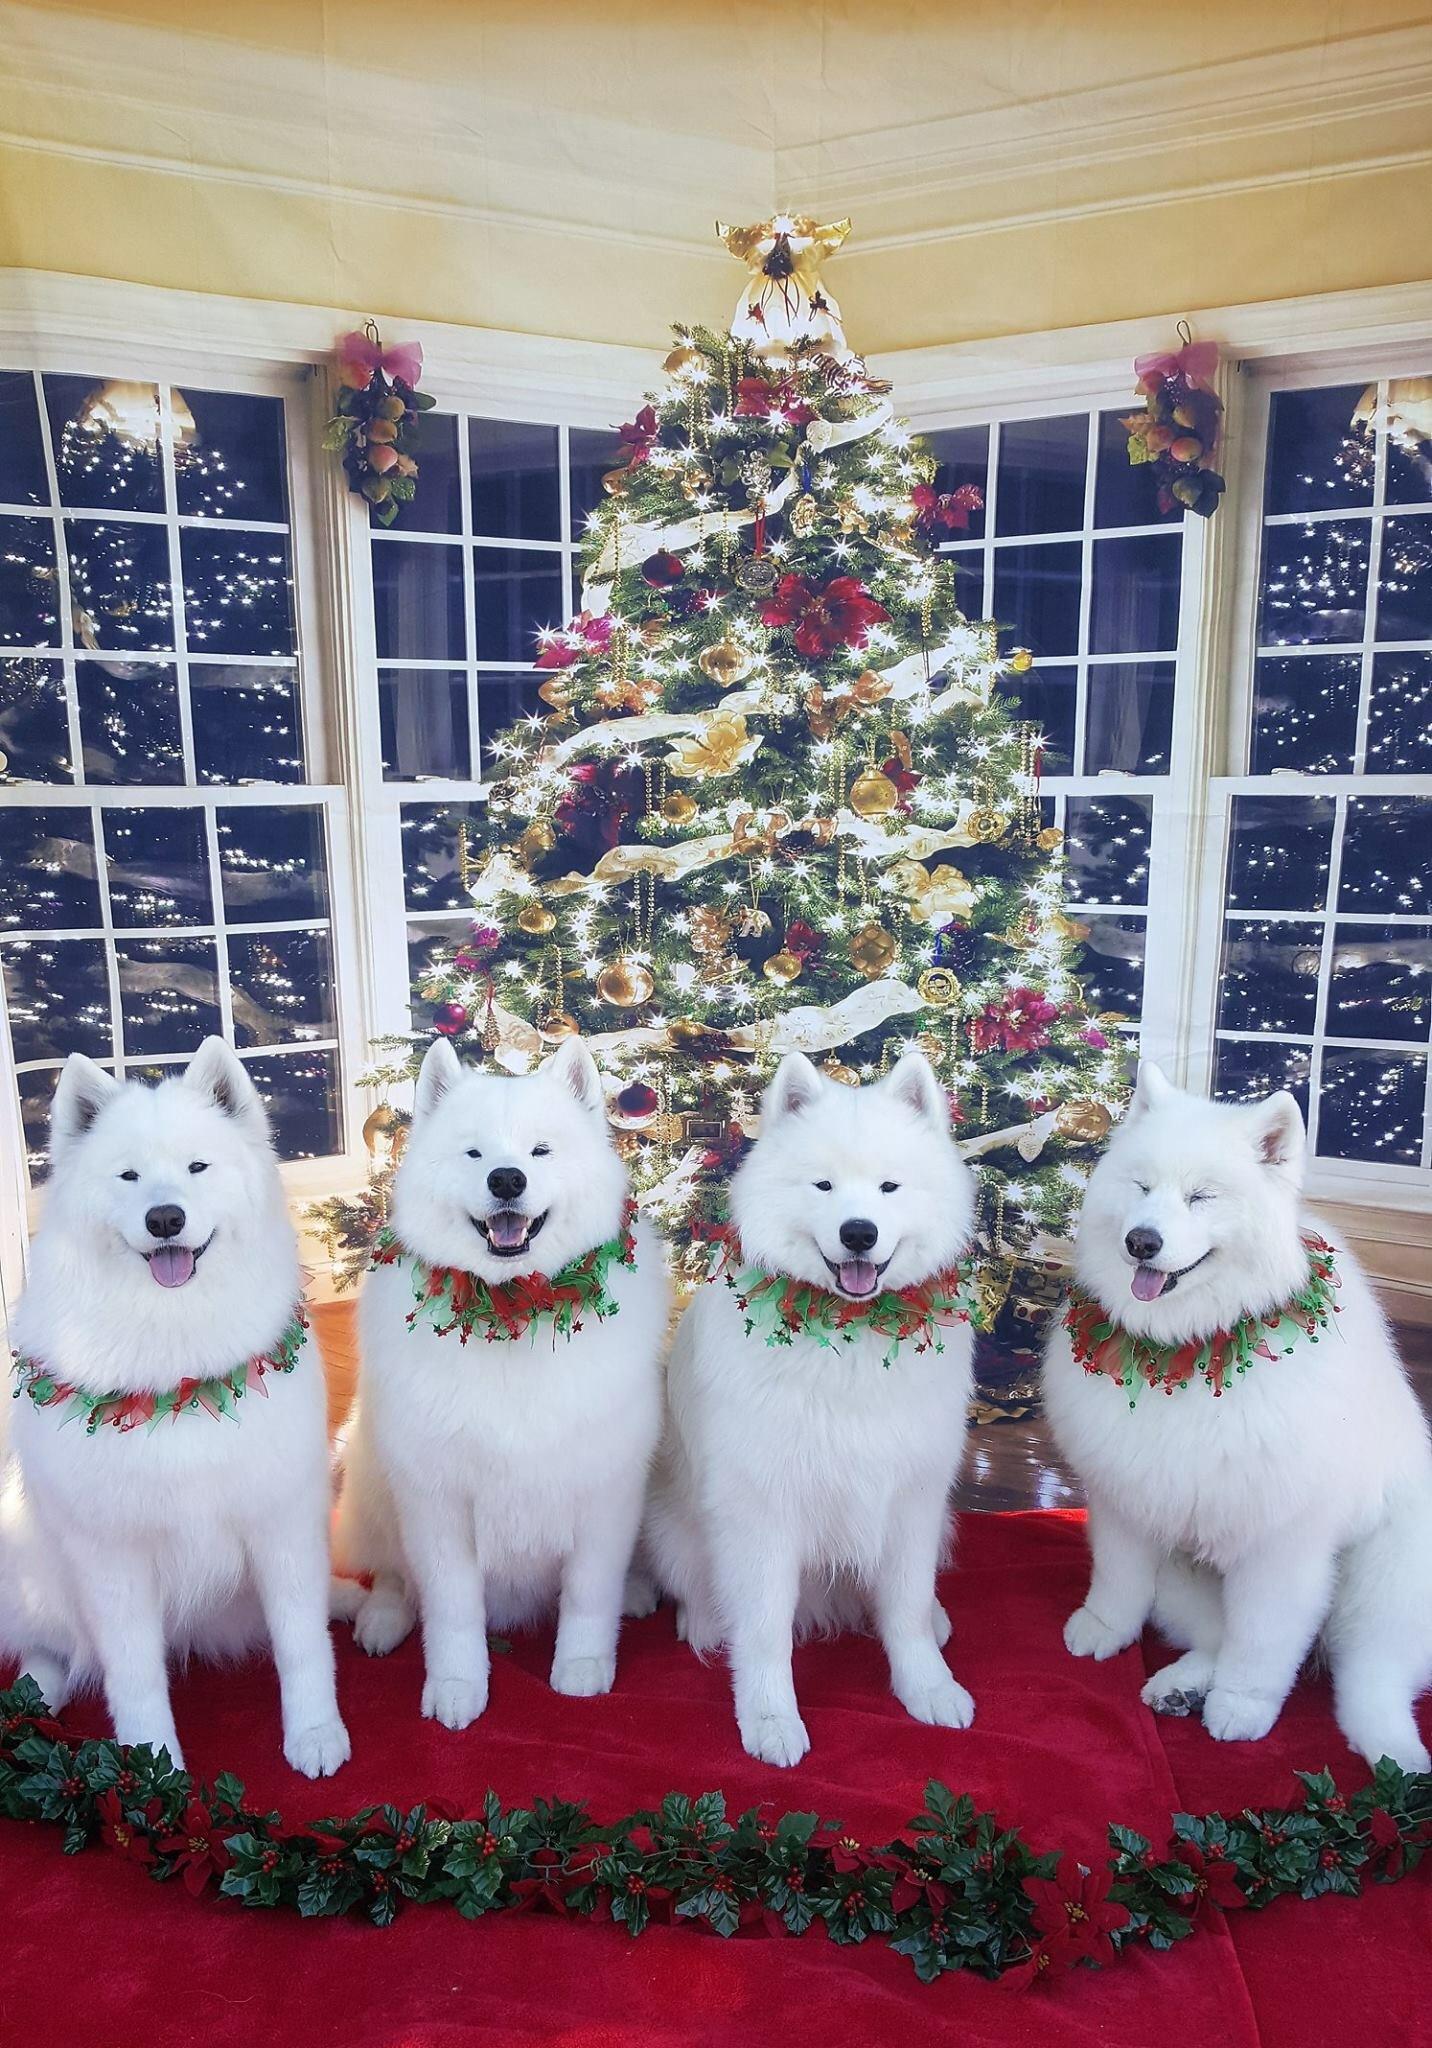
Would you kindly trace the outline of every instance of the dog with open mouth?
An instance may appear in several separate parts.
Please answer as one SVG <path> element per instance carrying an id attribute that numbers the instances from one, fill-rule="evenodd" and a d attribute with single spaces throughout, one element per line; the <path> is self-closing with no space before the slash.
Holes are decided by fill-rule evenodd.
<path id="1" fill-rule="evenodd" d="M 1146 1682 L 1142 1698 L 1158 1712 L 1195 1713 L 1218 1740 L 1257 1740 L 1269 1731 L 1319 1634 L 1331 1665 L 1337 1717 L 1350 1746 L 1374 1764 L 1386 1754 L 1411 1771 L 1429 1768 L 1413 1705 L 1432 1678 L 1432 1456 L 1427 1425 L 1366 1279 L 1345 1244 L 1301 1206 L 1305 1138 L 1298 1104 L 1286 1091 L 1254 1104 L 1212 1103 L 1181 1092 L 1145 1063 L 1129 1113 L 1088 1182 L 1079 1221 L 1070 1304 L 1048 1340 L 1043 1377 L 1048 1415 L 1062 1453 L 1087 1486 L 1093 1571 L 1086 1598 L 1064 1628 L 1071 1653 L 1105 1659 L 1128 1647 L 1151 1619 L 1183 1654 Z"/>
<path id="2" fill-rule="evenodd" d="M 340 1572 L 373 1576 L 366 1594 L 349 1578 L 335 1583 L 336 1610 L 353 1615 L 357 1642 L 372 1655 L 391 1651 L 421 1615 L 425 1667 L 422 1713 L 455 1730 L 482 1714 L 489 1694 L 488 1627 L 512 1632 L 558 1615 L 550 1683 L 564 1695 L 596 1695 L 612 1688 L 624 1589 L 661 1416 L 660 1357 L 670 1308 L 665 1263 L 657 1238 L 634 1216 L 608 1126 L 601 1077 L 585 1045 L 570 1038 L 532 1076 L 504 1077 L 465 1069 L 445 1039 L 428 1049 L 417 1085 L 413 1125 L 393 1187 L 392 1228 L 359 1303 L 362 1359 L 358 1416 L 348 1432 L 336 1539 Z"/>
<path id="3" fill-rule="evenodd" d="M 102 1684 L 118 1741 L 163 1747 L 182 1761 L 169 1697 L 168 1662 L 190 1655 L 232 1659 L 268 1639 L 279 1673 L 285 1757 L 307 1777 L 328 1776 L 349 1757 L 349 1740 L 338 1712 L 328 1618 L 330 1469 L 323 1370 L 303 1317 L 297 1249 L 262 1102 L 240 1058 L 219 1038 L 208 1039 L 182 1072 L 154 1087 L 119 1081 L 81 1055 L 71 1055 L 57 1084 L 51 1119 L 52 1174 L 13 1331 L 18 1361 L 0 1525 L 0 1655 L 14 1655 L 57 1711 L 70 1694 Z"/>
<path id="4" fill-rule="evenodd" d="M 759 1140 L 733 1178 L 730 1202 L 733 1235 L 724 1274 L 699 1292 L 679 1325 L 668 1377 L 669 1420 L 649 1503 L 643 1554 L 657 1582 L 678 1601 L 678 1626 L 698 1654 L 727 1644 L 741 1739 L 749 1754 L 774 1765 L 794 1765 L 810 1747 L 791 1676 L 795 1635 L 873 1620 L 885 1647 L 895 1696 L 915 1719 L 953 1729 L 969 1725 L 974 1706 L 942 1655 L 950 1624 L 935 1595 L 936 1574 L 950 1539 L 949 1494 L 963 1455 L 972 1375 L 968 1277 L 957 1270 L 973 1225 L 973 1182 L 952 1141 L 948 1100 L 927 1060 L 911 1051 L 877 1084 L 856 1090 L 827 1079 L 801 1053 L 788 1054 L 762 1099 Z"/>

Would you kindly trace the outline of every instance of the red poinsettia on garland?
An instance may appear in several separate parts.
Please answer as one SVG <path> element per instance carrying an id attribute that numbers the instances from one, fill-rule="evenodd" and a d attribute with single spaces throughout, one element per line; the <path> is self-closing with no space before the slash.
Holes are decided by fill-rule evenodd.
<path id="1" fill-rule="evenodd" d="M 969 484 L 959 486 L 951 492 L 937 493 L 932 486 L 921 484 L 910 493 L 917 523 L 929 534 L 967 531 L 971 513 L 983 507 L 983 494 L 977 486 Z"/>
<path id="2" fill-rule="evenodd" d="M 339 388 L 335 414 L 329 419 L 324 436 L 325 449 L 340 453 L 351 489 L 365 497 L 380 523 L 391 526 L 401 503 L 412 500 L 417 484 L 418 417 L 437 402 L 416 388 L 423 361 L 421 345 L 412 342 L 383 350 L 376 325 L 372 322 L 341 337 L 336 353 Z"/>
<path id="3" fill-rule="evenodd" d="M 994 1003 L 987 1004 L 982 1013 L 971 1021 L 969 1029 L 972 1048 L 977 1054 L 999 1049 L 1005 1053 L 1038 1051 L 1048 1044 L 1050 1036 L 1049 1026 L 1061 1015 L 1059 1007 L 1034 989 L 1020 986 Z"/>
<path id="4" fill-rule="evenodd" d="M 758 417 L 795 426 L 806 425 L 816 417 L 816 411 L 800 394 L 793 377 L 788 376 L 772 383 L 757 374 L 740 378 L 736 388 L 735 415 L 741 417 Z"/>
<path id="5" fill-rule="evenodd" d="M 805 576 L 787 574 L 781 578 L 771 598 L 762 606 L 760 616 L 766 626 L 791 628 L 795 647 L 810 660 L 830 655 L 839 646 L 863 646 L 874 626 L 888 622 L 889 614 L 856 577 L 842 575 L 830 579 L 821 587 Z"/>
<path id="6" fill-rule="evenodd" d="M 536 669 L 558 670 L 570 667 L 589 654 L 606 650 L 612 638 L 614 623 L 610 614 L 595 615 L 583 609 L 562 630 L 543 628 L 538 637 L 541 650 L 534 663 Z"/>

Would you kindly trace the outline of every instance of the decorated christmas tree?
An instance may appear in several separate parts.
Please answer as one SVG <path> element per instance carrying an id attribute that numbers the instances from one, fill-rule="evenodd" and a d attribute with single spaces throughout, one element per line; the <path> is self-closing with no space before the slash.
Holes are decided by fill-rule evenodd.
<path id="1" fill-rule="evenodd" d="M 784 1052 L 799 1047 L 840 1083 L 874 1079 L 910 1044 L 926 1053 L 947 1085 L 955 1126 L 981 1182 L 980 1232 L 987 1289 L 1001 1296 L 1013 1262 L 1054 1252 L 1075 1210 L 1089 1155 L 1123 1099 L 1122 1058 L 1082 1005 L 1055 830 L 1039 797 L 1040 738 L 1002 696 L 997 628 L 962 617 L 937 539 L 961 527 L 976 499 L 936 489 L 936 466 L 897 418 L 887 388 L 848 347 L 820 269 L 849 226 L 780 215 L 755 227 L 718 230 L 751 274 L 729 333 L 679 328 L 661 386 L 620 430 L 620 456 L 586 537 L 582 610 L 537 652 L 545 712 L 502 736 L 482 834 L 463 843 L 475 918 L 470 937 L 423 980 L 416 1015 L 470 1057 L 521 1072 L 569 1033 L 583 1034 L 608 1080 L 610 1115 L 644 1206 L 669 1233 L 680 1271 L 704 1270 L 730 1172 L 755 1134 L 760 1091 Z"/>

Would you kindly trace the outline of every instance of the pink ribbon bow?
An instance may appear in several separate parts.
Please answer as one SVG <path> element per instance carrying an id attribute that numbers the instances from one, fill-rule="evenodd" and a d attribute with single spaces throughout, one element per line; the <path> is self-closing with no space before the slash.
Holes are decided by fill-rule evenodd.
<path id="1" fill-rule="evenodd" d="M 381 371 L 391 380 L 415 388 L 422 371 L 423 353 L 421 345 L 415 342 L 397 345 L 384 350 L 362 330 L 354 330 L 343 335 L 338 342 L 337 354 L 342 382 L 357 390 L 366 390 L 375 374 Z"/>
<path id="2" fill-rule="evenodd" d="M 1191 384 L 1206 384 L 1216 370 L 1219 354 L 1217 341 L 1190 342 L 1177 351 L 1148 354 L 1135 359 L 1134 368 L 1138 380 L 1158 380 L 1181 375 Z"/>

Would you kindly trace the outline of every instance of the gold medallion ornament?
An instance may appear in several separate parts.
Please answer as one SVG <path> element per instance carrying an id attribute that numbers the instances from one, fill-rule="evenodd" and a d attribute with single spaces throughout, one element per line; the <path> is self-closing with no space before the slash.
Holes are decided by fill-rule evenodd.
<path id="1" fill-rule="evenodd" d="M 596 982 L 597 993 L 611 1007 L 622 1009 L 636 1009 L 651 999 L 655 989 L 655 978 L 644 965 L 628 958 L 621 958 L 599 972 Z"/>
<path id="2" fill-rule="evenodd" d="M 750 650 L 732 638 L 723 638 L 703 650 L 698 657 L 698 666 L 707 677 L 725 687 L 737 683 L 749 674 L 755 663 L 755 656 Z"/>
<path id="3" fill-rule="evenodd" d="M 536 1026 L 539 1038 L 546 1044 L 555 1044 L 580 1033 L 580 1025 L 569 1013 L 553 1009 L 539 1015 Z"/>
<path id="4" fill-rule="evenodd" d="M 773 558 L 768 555 L 744 556 L 736 567 L 734 579 L 741 589 L 754 596 L 769 596 L 779 579 L 779 570 Z"/>
<path id="5" fill-rule="evenodd" d="M 898 949 L 894 936 L 877 923 L 871 922 L 860 928 L 852 937 L 849 946 L 849 957 L 853 966 L 866 980 L 873 980 L 883 975 L 894 962 Z"/>
<path id="6" fill-rule="evenodd" d="M 691 821 L 697 814 L 699 807 L 695 800 L 683 792 L 672 792 L 661 802 L 660 811 L 662 818 L 669 824 L 683 826 Z"/>
<path id="7" fill-rule="evenodd" d="M 917 985 L 917 990 L 924 1002 L 933 1007 L 944 1007 L 955 1002 L 961 993 L 961 985 L 957 976 L 952 970 L 944 967 L 932 967 L 922 974 Z"/>
<path id="8" fill-rule="evenodd" d="M 550 823 L 544 819 L 533 820 L 523 831 L 518 842 L 519 856 L 525 866 L 530 867 L 555 849 L 556 838 Z"/>
<path id="9" fill-rule="evenodd" d="M 789 985 L 798 979 L 802 971 L 802 961 L 797 955 L 783 948 L 768 958 L 763 965 L 763 972 L 767 979 L 779 986 Z"/>
<path id="10" fill-rule="evenodd" d="M 899 801 L 899 792 L 894 782 L 882 770 L 870 765 L 856 777 L 849 794 L 850 808 L 859 816 L 865 818 L 883 817 L 895 810 Z"/>
<path id="11" fill-rule="evenodd" d="M 965 829 L 974 841 L 982 843 L 994 843 L 1003 837 L 1008 829 L 1008 820 L 1002 813 L 987 804 L 972 810 L 965 822 Z"/>
<path id="12" fill-rule="evenodd" d="M 516 921 L 520 929 L 530 935 L 543 935 L 554 929 L 557 921 L 555 915 L 541 903 L 527 903 L 519 910 Z"/>
<path id="13" fill-rule="evenodd" d="M 1061 1104 L 1055 1113 L 1054 1130 L 1059 1136 L 1081 1142 L 1098 1143 L 1106 1136 L 1112 1124 L 1111 1114 L 1103 1105 L 1090 1101 L 1074 1101 Z"/>

